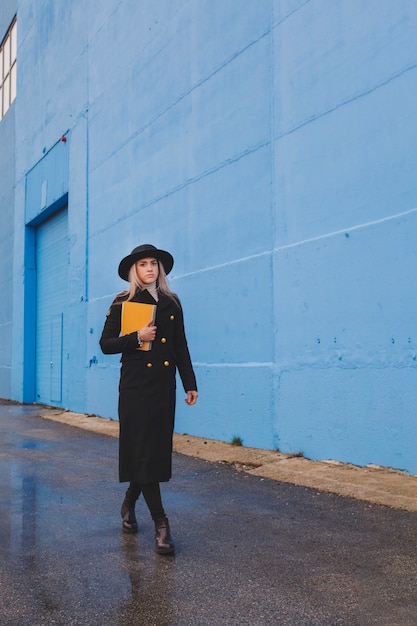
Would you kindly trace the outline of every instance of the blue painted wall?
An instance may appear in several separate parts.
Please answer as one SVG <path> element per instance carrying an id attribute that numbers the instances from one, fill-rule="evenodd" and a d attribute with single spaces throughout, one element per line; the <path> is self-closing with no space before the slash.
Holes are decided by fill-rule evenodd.
<path id="1" fill-rule="evenodd" d="M 4 303 L 0 310 L 0 385 L 1 393 L 7 398 L 11 398 L 11 365 L 12 347 L 11 334 L 13 310 L 12 302 L 13 298 L 12 286 L 13 246 L 14 196 L 14 111 L 12 107 L 0 123 L 0 251 L 0 290 L 3 295 Z"/>
<path id="2" fill-rule="evenodd" d="M 276 346 L 279 381 L 275 417 L 280 448 L 301 451 L 314 458 L 332 458 L 362 464 L 373 462 L 416 470 L 417 456 L 414 443 L 417 432 L 416 397 L 416 300 L 411 296 L 417 268 L 417 257 L 414 242 L 416 230 L 416 167 L 414 107 L 417 83 L 416 50 L 411 37 L 417 18 L 416 3 L 368 2 L 307 2 L 279 26 L 275 40 L 275 102 L 274 141 L 277 224 L 274 255 Z"/>
<path id="3" fill-rule="evenodd" d="M 14 322 L 11 385 L 13 398 L 22 400 L 29 387 L 25 352 L 29 339 L 22 330 L 29 305 L 26 295 L 31 226 L 28 220 L 27 176 L 65 136 L 68 155 L 69 313 L 63 406 L 116 419 L 119 358 L 102 356 L 97 343 L 110 301 L 124 285 L 117 275 L 118 260 L 143 241 L 171 250 L 176 258 L 171 283 L 184 304 L 190 346 L 199 381 L 200 401 L 192 410 L 183 405 L 180 389 L 176 431 L 227 440 L 239 435 L 246 445 L 300 452 L 311 458 L 387 465 L 417 473 L 417 456 L 413 444 L 417 435 L 416 304 L 412 294 L 417 267 L 415 244 L 417 209 L 415 133 L 417 4 L 412 0 L 367 2 L 360 0 L 266 0 L 132 1 L 66 2 L 20 0 L 18 14 L 18 96 L 15 106 L 16 125 L 15 206 L 13 253 Z M 34 208 L 40 220 L 49 206 Z"/>
<path id="4" fill-rule="evenodd" d="M 0 123 L 0 260 L 0 290 L 3 302 L 0 308 L 0 396 L 11 398 L 11 370 L 12 348 L 11 334 L 13 314 L 13 283 L 12 268 L 13 264 L 14 212 L 15 201 L 14 196 L 15 168 L 15 113 L 13 105 Z M 1 5 L 0 12 L 0 44 L 1 44 L 13 20 L 16 10 L 16 0 L 4 0 Z"/>

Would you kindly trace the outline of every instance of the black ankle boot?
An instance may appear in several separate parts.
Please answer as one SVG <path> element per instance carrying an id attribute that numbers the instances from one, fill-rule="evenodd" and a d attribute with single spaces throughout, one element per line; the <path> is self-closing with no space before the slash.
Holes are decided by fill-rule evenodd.
<path id="1" fill-rule="evenodd" d="M 165 517 L 155 521 L 155 528 L 156 532 L 155 536 L 156 546 L 156 552 L 159 554 L 173 554 L 175 551 L 175 547 L 172 540 L 170 532 L 169 522 L 167 517 Z"/>
<path id="2" fill-rule="evenodd" d="M 121 507 L 121 515 L 123 519 L 122 526 L 123 532 L 128 533 L 138 533 L 138 525 L 135 513 L 135 502 L 133 502 L 126 497 L 125 498 Z"/>

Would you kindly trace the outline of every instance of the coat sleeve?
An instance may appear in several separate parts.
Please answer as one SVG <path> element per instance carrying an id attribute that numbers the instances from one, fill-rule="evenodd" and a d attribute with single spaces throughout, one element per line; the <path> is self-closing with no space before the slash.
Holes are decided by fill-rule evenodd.
<path id="1" fill-rule="evenodd" d="M 175 329 L 174 342 L 177 366 L 184 389 L 187 392 L 192 390 L 197 391 L 197 386 L 196 379 L 192 364 L 187 342 L 185 332 L 183 314 L 181 306 L 179 304 L 179 313 Z"/>
<path id="2" fill-rule="evenodd" d="M 108 312 L 100 340 L 100 346 L 103 353 L 108 354 L 135 352 L 138 348 L 137 333 L 133 332 L 124 336 L 120 336 L 121 326 L 121 311 L 122 307 L 120 302 L 114 301 L 111 306 Z"/>

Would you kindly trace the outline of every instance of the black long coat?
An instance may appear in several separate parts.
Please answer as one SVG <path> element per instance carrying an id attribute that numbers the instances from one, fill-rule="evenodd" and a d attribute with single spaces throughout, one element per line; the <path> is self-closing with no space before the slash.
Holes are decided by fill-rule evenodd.
<path id="1" fill-rule="evenodd" d="M 119 450 L 119 482 L 155 483 L 167 481 L 171 478 L 172 456 L 172 439 L 174 424 L 176 393 L 176 367 L 178 369 L 185 391 L 196 390 L 197 386 L 186 339 L 181 305 L 168 296 L 160 294 L 156 312 L 156 320 L 157 332 L 150 351 L 138 351 L 137 332 L 120 337 L 121 323 L 121 304 L 128 296 L 118 296 L 113 302 L 108 313 L 99 344 L 104 354 L 122 353 L 119 389 L 119 421 L 120 427 Z M 148 291 L 144 290 L 137 292 L 132 301 L 153 304 L 157 304 Z"/>

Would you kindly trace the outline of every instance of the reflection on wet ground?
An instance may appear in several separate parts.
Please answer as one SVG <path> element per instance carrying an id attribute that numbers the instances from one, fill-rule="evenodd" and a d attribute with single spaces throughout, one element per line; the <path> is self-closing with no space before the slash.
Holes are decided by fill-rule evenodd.
<path id="1" fill-rule="evenodd" d="M 417 515 L 253 477 L 223 466 L 174 455 L 174 479 L 162 488 L 177 547 L 177 556 L 163 557 L 154 552 L 153 524 L 143 503 L 138 505 L 139 535 L 123 535 L 118 511 L 126 487 L 117 483 L 117 440 L 39 418 L 36 406 L 0 405 L 0 591 L 1 595 L 0 622 L 1 626 L 98 625 L 182 626 L 203 625 L 252 626 L 275 625 L 344 625 L 415 626 L 417 599 Z"/>

